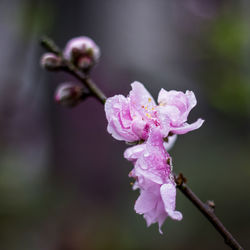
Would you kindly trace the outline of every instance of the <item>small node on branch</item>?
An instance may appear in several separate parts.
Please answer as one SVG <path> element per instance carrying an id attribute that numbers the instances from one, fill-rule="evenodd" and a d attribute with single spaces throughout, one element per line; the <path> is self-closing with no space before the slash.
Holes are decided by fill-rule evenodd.
<path id="1" fill-rule="evenodd" d="M 215 202 L 211 200 L 207 200 L 206 202 L 206 206 L 207 204 L 211 210 L 214 211 L 215 209 Z"/>
<path id="2" fill-rule="evenodd" d="M 182 184 L 187 182 L 187 179 L 183 176 L 182 172 L 181 174 L 180 172 L 178 176 L 175 176 L 175 181 L 178 186 L 184 185 Z"/>
<path id="3" fill-rule="evenodd" d="M 60 69 L 62 65 L 62 61 L 61 57 L 58 56 L 53 53 L 47 52 L 49 53 L 46 53 L 42 55 L 40 63 L 42 67 L 46 69 L 51 71 L 58 70 Z"/>
<path id="4" fill-rule="evenodd" d="M 62 83 L 57 89 L 55 95 L 55 101 L 60 104 L 67 107 L 73 107 L 75 106 L 88 97 L 91 94 L 83 92 L 83 87 L 80 86 L 73 83 Z"/>

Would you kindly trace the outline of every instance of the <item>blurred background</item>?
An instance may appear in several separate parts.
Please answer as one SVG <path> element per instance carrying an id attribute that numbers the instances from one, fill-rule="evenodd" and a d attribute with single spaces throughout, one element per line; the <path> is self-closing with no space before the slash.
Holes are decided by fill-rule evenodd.
<path id="1" fill-rule="evenodd" d="M 157 224 L 147 228 L 144 219 L 132 210 L 139 192 L 131 190 L 128 173 L 133 166 L 122 157 L 127 145 L 112 138 L 106 131 L 107 124 L 103 108 L 96 100 L 90 99 L 73 109 L 64 108 L 53 102 L 54 90 L 59 83 L 74 80 L 64 73 L 52 73 L 42 70 L 39 64 L 40 57 L 44 51 L 39 44 L 41 35 L 50 35 L 62 48 L 71 37 L 86 35 L 94 39 L 102 51 L 102 59 L 92 73 L 93 78 L 108 96 L 120 93 L 126 95 L 130 89 L 130 83 L 136 80 L 143 82 L 156 99 L 159 89 L 194 90 L 199 103 L 190 115 L 190 123 L 202 116 L 206 121 L 201 129 L 179 137 L 171 153 L 176 173 L 183 172 L 190 186 L 203 200 L 215 200 L 216 213 L 225 225 L 246 249 L 250 248 L 250 181 L 250 38 L 250 2 L 246 0 L 199 0 L 125 0 L 86 1 L 32 0 L 0 0 L 0 7 L 0 162 L 0 250 L 46 250 L 139 249 L 228 249 L 221 237 L 189 201 L 178 190 L 177 197 L 177 209 L 183 213 L 184 218 L 180 223 L 167 218 L 163 227 L 164 235 L 159 234 Z"/>

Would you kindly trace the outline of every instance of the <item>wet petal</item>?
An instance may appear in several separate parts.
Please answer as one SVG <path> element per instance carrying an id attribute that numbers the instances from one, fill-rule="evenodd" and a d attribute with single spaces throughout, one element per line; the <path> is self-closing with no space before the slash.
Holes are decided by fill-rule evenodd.
<path id="1" fill-rule="evenodd" d="M 182 219 L 182 215 L 180 212 L 176 211 L 175 211 L 176 193 L 176 189 L 175 185 L 170 182 L 171 183 L 164 184 L 161 186 L 160 191 L 162 199 L 164 204 L 165 210 L 170 217 L 175 220 L 180 220 Z"/>
<path id="2" fill-rule="evenodd" d="M 197 121 L 191 124 L 185 123 L 181 126 L 179 127 L 173 127 L 169 130 L 173 133 L 178 134 L 184 134 L 193 130 L 195 130 L 201 127 L 204 122 L 204 120 L 202 119 L 198 119 Z"/>
<path id="3" fill-rule="evenodd" d="M 156 206 L 157 200 L 157 196 L 153 193 L 146 191 L 142 190 L 140 195 L 136 201 L 135 206 L 135 211 L 140 214 L 143 214 L 150 211 Z"/>

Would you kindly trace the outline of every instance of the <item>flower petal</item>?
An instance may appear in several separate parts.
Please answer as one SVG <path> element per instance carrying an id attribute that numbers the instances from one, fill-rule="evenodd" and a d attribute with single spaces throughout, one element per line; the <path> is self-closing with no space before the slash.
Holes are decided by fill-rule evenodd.
<path id="1" fill-rule="evenodd" d="M 129 148 L 125 150 L 124 154 L 124 158 L 125 158 L 130 161 L 133 161 L 138 159 L 143 153 L 146 147 L 146 144 L 139 144 L 141 145 L 136 145 Z"/>
<path id="2" fill-rule="evenodd" d="M 132 89 L 129 94 L 129 98 L 130 97 L 132 102 L 137 103 L 137 105 L 141 107 L 143 105 L 150 103 L 150 104 L 155 106 L 156 104 L 153 98 L 146 88 L 145 88 L 143 84 L 137 81 L 136 81 L 131 84 L 132 88 Z"/>
<path id="3" fill-rule="evenodd" d="M 106 117 L 108 121 L 108 125 L 107 129 L 108 131 L 115 139 L 130 142 L 136 141 L 140 139 L 140 137 L 133 132 L 131 127 L 132 121 L 132 119 L 130 113 L 130 108 L 128 100 L 122 95 L 116 95 L 112 97 L 107 99 L 105 103 L 105 109 Z"/>
<path id="4" fill-rule="evenodd" d="M 197 121 L 191 124 L 185 123 L 181 126 L 179 127 L 173 127 L 169 130 L 173 133 L 178 134 L 184 134 L 193 130 L 195 130 L 201 127 L 204 122 L 204 120 L 199 118 Z"/>
<path id="5" fill-rule="evenodd" d="M 184 93 L 180 91 L 170 90 L 172 91 L 167 91 L 163 89 L 162 88 L 159 94 L 158 99 L 158 100 L 160 108 L 159 111 L 169 117 L 171 125 L 175 127 L 183 126 L 181 125 L 186 122 L 189 114 L 192 109 L 197 103 L 195 96 L 193 92 L 188 90 Z"/>
<path id="6" fill-rule="evenodd" d="M 180 220 L 182 219 L 182 215 L 180 212 L 176 211 L 175 210 L 176 191 L 176 188 L 174 184 L 170 182 L 171 183 L 164 184 L 161 186 L 160 191 L 161 195 L 165 208 L 165 210 L 170 217 L 175 220 Z"/>
<path id="7" fill-rule="evenodd" d="M 153 111 L 156 104 L 153 98 L 149 92 L 147 90 L 141 83 L 136 81 L 131 84 L 132 88 L 132 89 L 129 94 L 130 104 L 131 109 L 131 113 L 133 117 L 138 117 L 136 116 L 142 117 L 147 121 L 151 121 L 151 116 L 153 116 Z"/>
<path id="8" fill-rule="evenodd" d="M 196 98 L 193 92 L 194 91 L 191 91 L 187 90 L 185 94 L 188 100 L 188 109 L 189 111 L 196 106 L 197 102 Z"/>
<path id="9" fill-rule="evenodd" d="M 157 200 L 157 196 L 154 193 L 142 190 L 140 195 L 136 201 L 134 209 L 139 214 L 143 214 L 148 212 L 152 210 L 156 205 Z"/>
<path id="10" fill-rule="evenodd" d="M 174 90 L 166 91 L 166 90 L 162 88 L 159 93 L 158 98 L 158 103 L 160 104 L 167 105 L 176 106 L 182 111 L 186 110 L 187 106 L 187 98 L 185 94 L 183 92 Z"/>
<path id="11" fill-rule="evenodd" d="M 142 118 L 136 118 L 132 121 L 132 125 L 131 125 L 133 133 L 137 135 L 140 138 L 144 140 L 146 140 L 148 137 L 149 132 L 150 128 L 150 126 L 146 121 L 141 119 Z"/>

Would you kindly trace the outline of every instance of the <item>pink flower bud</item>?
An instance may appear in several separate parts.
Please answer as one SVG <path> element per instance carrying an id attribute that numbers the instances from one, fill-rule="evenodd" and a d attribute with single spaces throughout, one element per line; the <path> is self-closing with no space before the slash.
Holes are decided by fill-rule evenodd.
<path id="1" fill-rule="evenodd" d="M 97 63 L 100 57 L 100 50 L 93 40 L 88 37 L 83 36 L 81 37 L 73 38 L 67 43 L 63 53 L 65 58 L 65 59 L 70 60 L 79 68 L 83 70 L 86 70 L 90 68 L 95 64 Z"/>
<path id="2" fill-rule="evenodd" d="M 83 57 L 79 58 L 77 65 L 79 68 L 83 69 L 87 69 L 91 67 L 92 65 L 93 67 L 93 62 L 90 58 L 86 56 L 87 57 Z"/>
<path id="3" fill-rule="evenodd" d="M 62 83 L 57 89 L 55 95 L 55 101 L 59 103 L 64 106 L 71 107 L 75 106 L 81 101 L 83 94 L 83 89 L 82 87 L 72 83 Z"/>
<path id="4" fill-rule="evenodd" d="M 61 61 L 62 61 L 60 57 L 57 56 L 53 53 L 45 53 L 41 58 L 41 66 L 44 68 L 48 70 L 55 70 L 60 68 L 61 66 Z"/>

